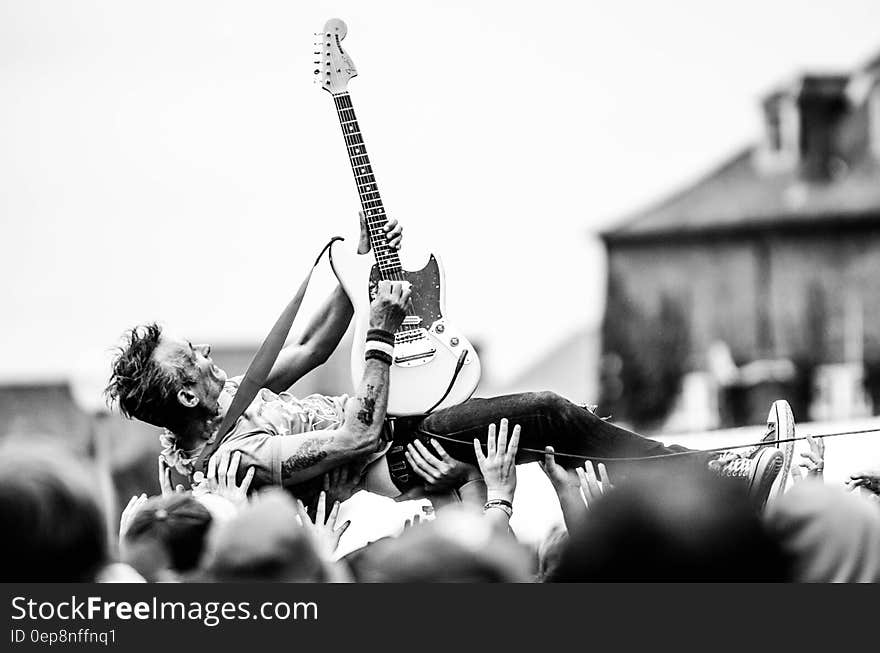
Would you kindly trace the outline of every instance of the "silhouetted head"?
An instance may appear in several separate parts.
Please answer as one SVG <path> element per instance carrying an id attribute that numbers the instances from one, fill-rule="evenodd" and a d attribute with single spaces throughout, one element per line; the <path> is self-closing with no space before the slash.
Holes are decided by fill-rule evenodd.
<path id="1" fill-rule="evenodd" d="M 880 582 L 880 507 L 872 500 L 817 481 L 805 481 L 798 484 L 769 509 L 766 520 L 769 531 L 779 539 L 783 548 L 794 558 L 794 580 L 802 582 Z"/>
<path id="2" fill-rule="evenodd" d="M 411 528 L 397 538 L 387 538 L 370 544 L 357 559 L 358 580 L 369 582 L 529 582 L 532 563 L 531 556 L 514 538 L 493 529 L 481 514 L 462 509 L 441 514 L 434 520 Z"/>
<path id="3" fill-rule="evenodd" d="M 580 581 L 649 580 L 676 581 L 782 581 L 789 577 L 789 564 L 779 546 L 767 533 L 749 501 L 744 487 L 732 481 L 701 473 L 693 475 L 679 473 L 638 477 L 615 489 L 593 506 L 581 528 L 573 533 L 551 580 L 558 582 Z"/>
<path id="4" fill-rule="evenodd" d="M 295 503 L 287 493 L 280 489 L 274 488 L 257 495 L 254 501 L 245 507 L 232 519 L 218 527 L 211 535 L 203 564 L 203 573 L 206 580 L 225 582 L 341 582 L 349 579 L 340 566 L 332 563 L 312 534 L 300 524 Z"/>
<path id="5" fill-rule="evenodd" d="M 121 559 L 133 567 L 148 581 L 168 579 L 163 575 L 167 570 L 179 575 L 191 572 L 197 567 L 206 543 L 208 533 L 213 521 L 210 512 L 198 501 L 189 494 L 176 494 L 165 497 L 157 496 L 148 500 L 133 517 L 121 544 Z"/>
<path id="6" fill-rule="evenodd" d="M 96 477 L 67 450 L 58 446 L 10 443 L 0 446 L 0 523 L 3 529 L 0 576 L 5 581 L 48 582 L 91 582 L 107 561 L 108 549 L 105 517 L 99 505 L 94 485 Z"/>

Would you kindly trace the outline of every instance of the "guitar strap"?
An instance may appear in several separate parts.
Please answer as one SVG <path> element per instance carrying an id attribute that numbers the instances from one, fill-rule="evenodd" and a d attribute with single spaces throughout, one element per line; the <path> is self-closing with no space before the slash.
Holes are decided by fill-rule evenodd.
<path id="1" fill-rule="evenodd" d="M 293 298 L 286 307 L 263 342 L 249 365 L 236 393 L 216 433 L 206 444 L 193 465 L 192 475 L 198 472 L 206 474 L 208 461 L 265 384 L 269 374 L 287 338 L 304 296 L 313 272 L 325 253 L 335 241 L 344 239 L 340 237 L 334 237 L 323 248 Z"/>

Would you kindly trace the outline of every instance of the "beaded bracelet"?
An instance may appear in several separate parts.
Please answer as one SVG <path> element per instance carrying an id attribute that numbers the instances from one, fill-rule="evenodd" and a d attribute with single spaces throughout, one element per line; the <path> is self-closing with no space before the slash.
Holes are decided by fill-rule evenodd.
<path id="1" fill-rule="evenodd" d="M 484 506 L 484 512 L 491 508 L 495 508 L 501 510 L 507 514 L 508 518 L 511 518 L 513 513 L 513 508 L 511 502 L 506 500 L 500 499 L 496 499 L 485 502 L 487 503 Z"/>

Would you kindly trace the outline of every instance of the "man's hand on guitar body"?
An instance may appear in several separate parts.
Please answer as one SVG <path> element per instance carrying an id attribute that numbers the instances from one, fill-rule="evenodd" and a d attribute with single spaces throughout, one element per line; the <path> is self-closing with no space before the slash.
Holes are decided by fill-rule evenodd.
<path id="1" fill-rule="evenodd" d="M 399 328 L 411 307 L 410 297 L 411 293 L 411 284 L 407 281 L 399 281 L 381 280 L 378 284 L 376 295 L 371 304 L 370 313 L 370 327 L 387 331 L 393 334 Z"/>

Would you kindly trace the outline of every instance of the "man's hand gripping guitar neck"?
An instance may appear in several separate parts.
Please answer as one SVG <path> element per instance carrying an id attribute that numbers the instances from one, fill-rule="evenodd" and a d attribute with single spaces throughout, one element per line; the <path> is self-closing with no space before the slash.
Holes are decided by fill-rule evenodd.
<path id="1" fill-rule="evenodd" d="M 281 447 L 281 477 L 284 484 L 299 483 L 319 475 L 342 464 L 361 459 L 366 464 L 369 456 L 381 449 L 383 424 L 386 414 L 389 386 L 390 358 L 368 357 L 362 380 L 354 396 L 348 399 L 345 408 L 345 417 L 342 426 L 336 430 L 315 431 L 302 438 L 287 437 L 278 439 Z M 410 299 L 411 291 L 409 282 L 381 280 L 378 285 L 376 296 L 371 305 L 370 327 L 392 334 L 400 327 L 411 306 Z"/>

